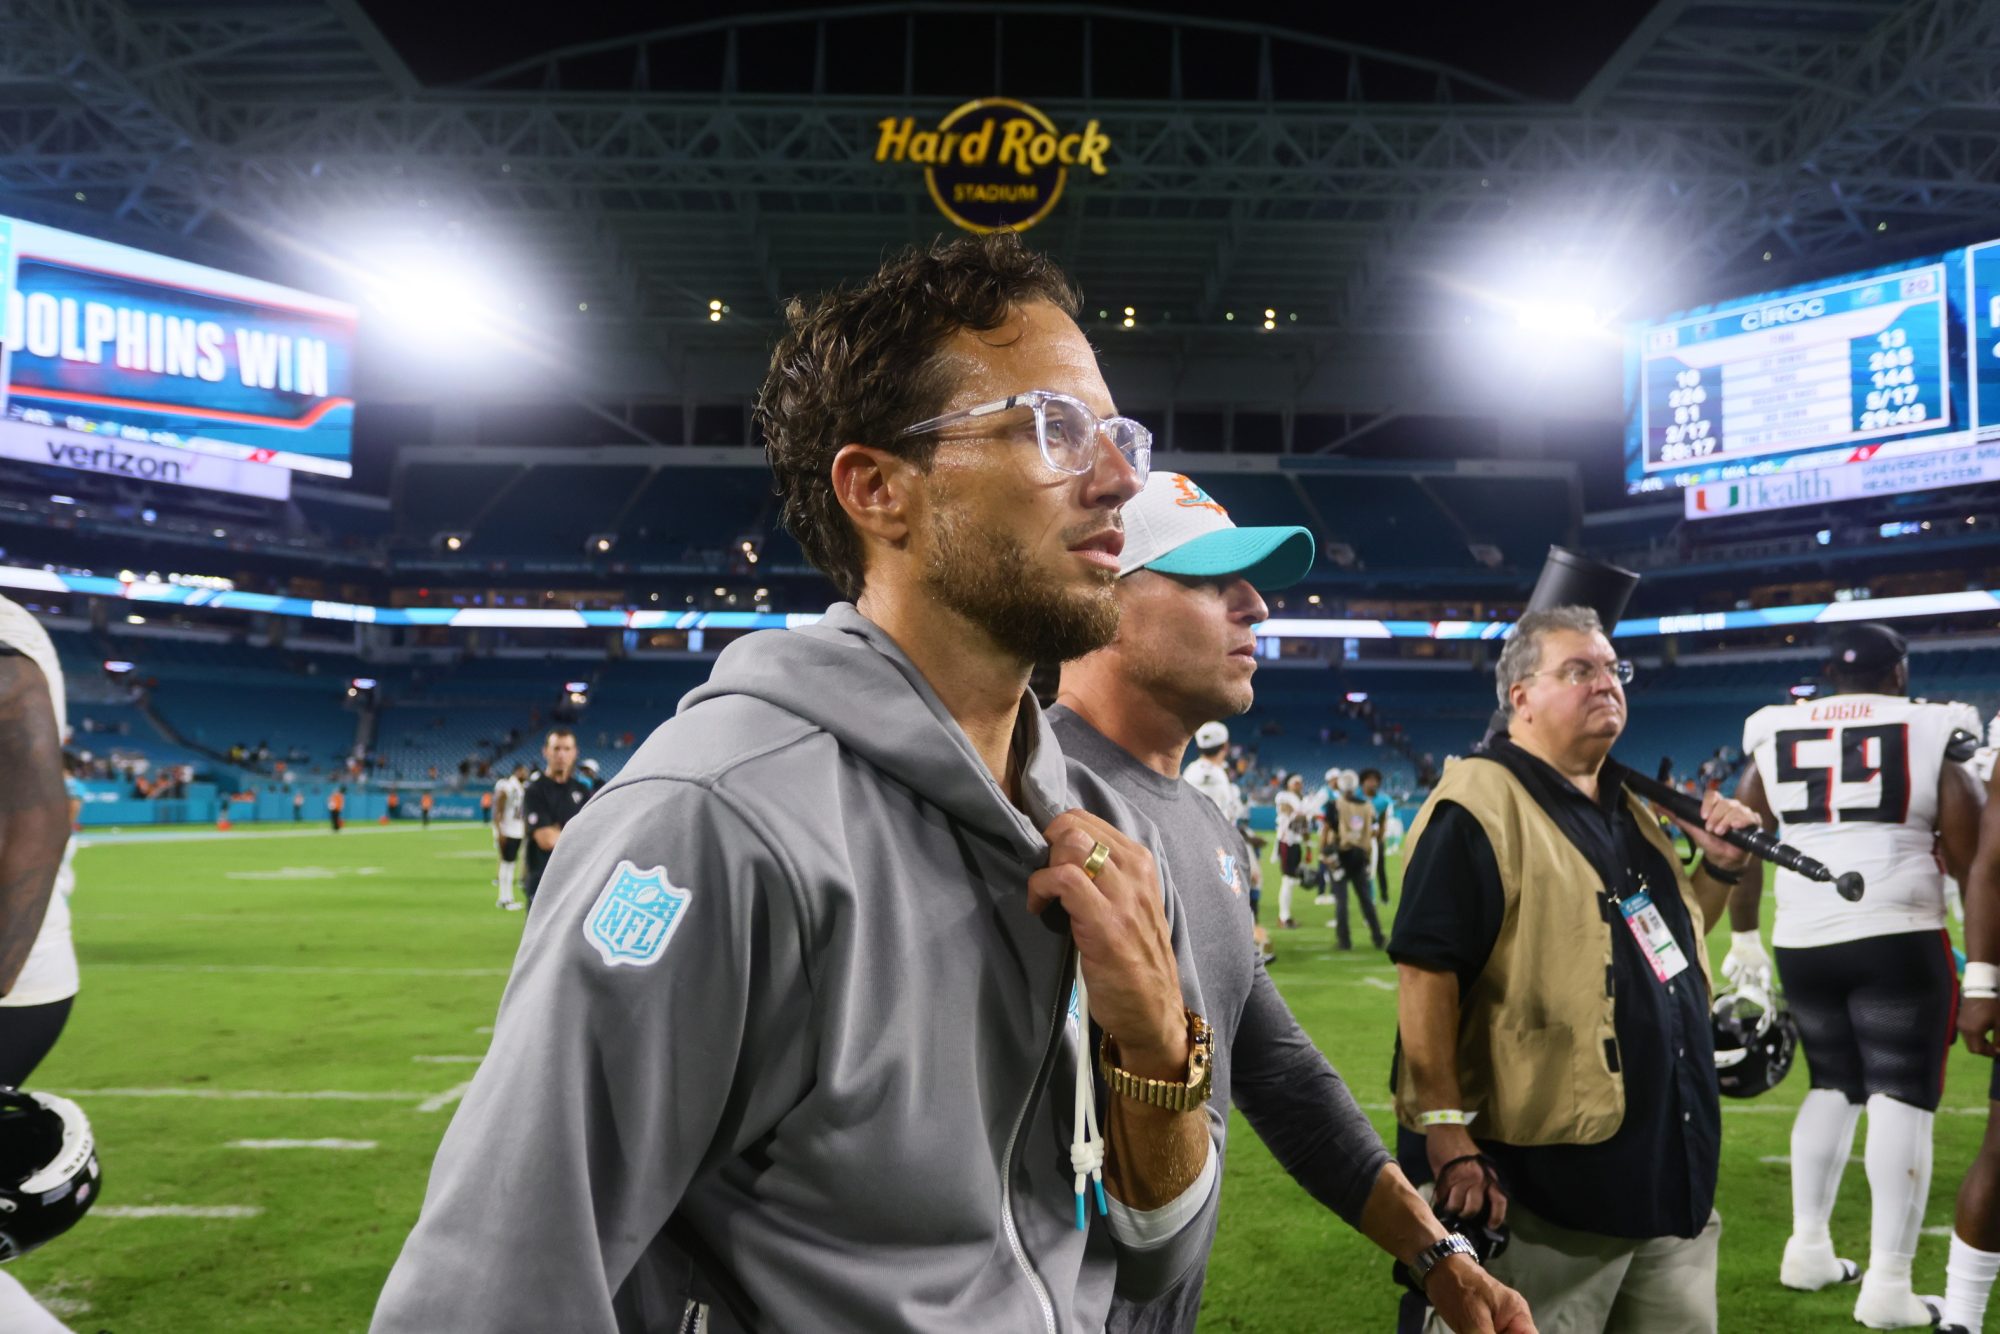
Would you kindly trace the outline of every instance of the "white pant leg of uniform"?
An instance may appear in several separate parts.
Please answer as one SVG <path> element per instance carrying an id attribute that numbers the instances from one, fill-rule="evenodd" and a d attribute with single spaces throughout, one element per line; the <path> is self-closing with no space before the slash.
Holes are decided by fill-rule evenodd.
<path id="1" fill-rule="evenodd" d="M 1829 1226 L 1844 1168 L 1850 1155 L 1861 1108 L 1833 1089 L 1810 1089 L 1801 1104 L 1791 1135 L 1791 1165 L 1793 1208 L 1793 1239 L 1803 1246 L 1831 1248 Z"/>
<path id="2" fill-rule="evenodd" d="M 10 1334 L 74 1334 L 71 1330 L 37 1303 L 20 1282 L 4 1270 L 0 1270 L 0 1329 Z"/>
<path id="3" fill-rule="evenodd" d="M 1868 1128 L 1864 1161 L 1873 1199 L 1870 1264 L 1864 1281 L 1884 1281 L 1908 1288 L 1932 1174 L 1932 1114 L 1879 1093 L 1867 1100 Z"/>

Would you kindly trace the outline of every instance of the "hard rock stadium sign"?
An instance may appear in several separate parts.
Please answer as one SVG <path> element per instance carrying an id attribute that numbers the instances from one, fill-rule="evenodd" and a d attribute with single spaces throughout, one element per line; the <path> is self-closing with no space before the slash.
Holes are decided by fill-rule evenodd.
<path id="1" fill-rule="evenodd" d="M 1046 217 L 1061 196 L 1070 167 L 1086 168 L 1094 175 L 1106 174 L 1105 156 L 1112 144 L 1093 118 L 1080 130 L 1064 133 L 1039 109 L 1017 100 L 996 97 L 970 101 L 948 113 L 934 129 L 919 129 L 914 117 L 885 117 L 880 122 L 875 161 L 922 163 L 928 190 L 940 210 L 957 226 L 976 232 L 1028 229 Z"/>

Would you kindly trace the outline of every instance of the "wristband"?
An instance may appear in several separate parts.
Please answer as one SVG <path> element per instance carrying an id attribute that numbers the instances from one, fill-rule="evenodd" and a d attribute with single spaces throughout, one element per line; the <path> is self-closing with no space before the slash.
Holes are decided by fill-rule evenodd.
<path id="1" fill-rule="evenodd" d="M 1740 882 L 1743 874 L 1742 870 L 1726 871 L 1715 866 L 1705 855 L 1700 869 L 1714 881 L 1732 887 Z"/>
<path id="2" fill-rule="evenodd" d="M 1963 978 L 1963 994 L 1970 999 L 1991 999 L 2000 998 L 2000 965 L 1984 962 L 1966 962 Z"/>
<path id="3" fill-rule="evenodd" d="M 1418 1119 L 1420 1126 L 1427 1129 L 1437 1126 L 1469 1126 L 1476 1117 L 1478 1112 L 1467 1112 L 1456 1109 L 1442 1109 L 1420 1113 Z"/>

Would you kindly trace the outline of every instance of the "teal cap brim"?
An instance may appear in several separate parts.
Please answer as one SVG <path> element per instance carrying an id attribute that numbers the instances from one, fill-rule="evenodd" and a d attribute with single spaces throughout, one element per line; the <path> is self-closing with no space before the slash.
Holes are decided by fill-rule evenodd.
<path id="1" fill-rule="evenodd" d="M 1143 567 L 1170 575 L 1207 578 L 1240 575 L 1261 591 L 1283 589 L 1299 582 L 1311 570 L 1316 554 L 1316 543 L 1307 528 L 1293 526 L 1227 528 L 1212 532 L 1184 543 Z"/>

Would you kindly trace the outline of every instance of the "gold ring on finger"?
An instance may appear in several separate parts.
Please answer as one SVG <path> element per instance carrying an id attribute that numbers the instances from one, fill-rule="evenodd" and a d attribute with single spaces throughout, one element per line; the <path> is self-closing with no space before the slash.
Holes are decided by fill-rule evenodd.
<path id="1" fill-rule="evenodd" d="M 1107 863 L 1112 849 L 1102 842 L 1095 842 L 1091 852 L 1082 865 L 1083 873 L 1094 881 Z"/>

